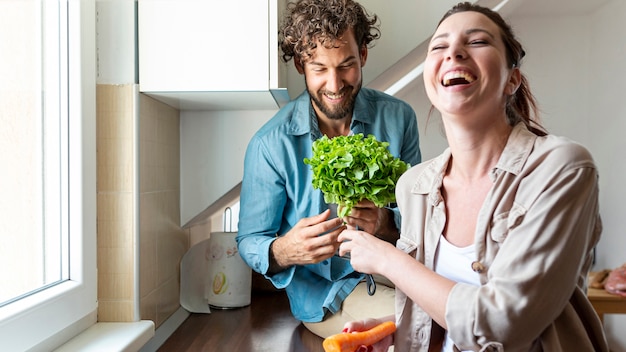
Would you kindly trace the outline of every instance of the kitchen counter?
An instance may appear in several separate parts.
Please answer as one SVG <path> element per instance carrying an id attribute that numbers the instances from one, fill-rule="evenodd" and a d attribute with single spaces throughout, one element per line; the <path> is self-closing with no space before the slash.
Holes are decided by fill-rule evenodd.
<path id="1" fill-rule="evenodd" d="M 626 314 L 626 297 L 609 293 L 605 289 L 589 288 L 587 294 L 594 308 L 602 321 L 604 314 Z"/>

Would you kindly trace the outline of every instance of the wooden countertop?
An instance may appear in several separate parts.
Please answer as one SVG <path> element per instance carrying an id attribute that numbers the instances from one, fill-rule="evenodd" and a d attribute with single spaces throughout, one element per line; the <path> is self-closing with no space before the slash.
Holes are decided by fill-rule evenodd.
<path id="1" fill-rule="evenodd" d="M 601 319 L 603 319 L 603 314 L 626 314 L 626 297 L 609 293 L 605 289 L 589 288 L 587 295 L 594 308 Z"/>

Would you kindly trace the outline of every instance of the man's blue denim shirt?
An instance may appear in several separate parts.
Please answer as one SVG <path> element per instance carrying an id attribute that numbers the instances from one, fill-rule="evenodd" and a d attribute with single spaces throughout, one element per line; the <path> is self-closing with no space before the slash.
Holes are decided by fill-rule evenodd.
<path id="1" fill-rule="evenodd" d="M 364 275 L 353 270 L 348 260 L 336 256 L 332 258 L 313 265 L 294 266 L 268 277 L 269 261 L 269 248 L 272 241 L 289 231 L 300 219 L 317 215 L 328 208 L 321 191 L 312 188 L 312 173 L 309 165 L 304 164 L 303 159 L 311 157 L 313 141 L 321 137 L 316 116 L 312 108 L 309 95 L 306 91 L 297 98 L 287 104 L 253 136 L 248 146 L 244 162 L 244 173 L 240 201 L 240 213 L 237 238 L 239 254 L 250 267 L 270 280 L 277 289 L 285 288 L 289 298 L 292 313 L 297 319 L 307 322 L 321 322 L 327 312 L 336 313 L 340 308 L 342 302 L 362 279 Z M 390 142 L 389 151 L 411 165 L 421 162 L 416 115 L 410 105 L 398 99 L 372 89 L 362 88 L 357 96 L 350 130 L 355 134 L 374 135 L 378 140 Z M 394 219 L 400 229 L 400 214 L 394 207 Z"/>

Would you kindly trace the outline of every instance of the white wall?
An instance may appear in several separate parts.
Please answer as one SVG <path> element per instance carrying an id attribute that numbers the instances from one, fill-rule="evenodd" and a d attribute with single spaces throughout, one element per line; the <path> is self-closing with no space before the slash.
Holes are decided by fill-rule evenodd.
<path id="1" fill-rule="evenodd" d="M 443 126 L 440 115 L 436 110 L 431 111 L 431 105 L 425 91 L 421 74 L 420 77 L 399 91 L 395 96 L 409 102 L 416 112 L 418 123 L 420 146 L 423 161 L 429 160 L 438 155 L 448 146 L 445 136 Z"/>
<path id="2" fill-rule="evenodd" d="M 97 67 L 98 71 L 97 76 L 97 84 L 129 84 L 136 83 L 135 46 L 136 46 L 135 35 L 135 1 L 131 0 L 96 0 L 97 24 Z"/>
<path id="3" fill-rule="evenodd" d="M 594 137 L 589 141 L 601 170 L 602 198 L 605 230 L 605 240 L 600 248 L 601 264 L 609 267 L 613 267 L 626 263 L 626 237 L 624 233 L 626 206 L 623 201 L 626 197 L 626 186 L 623 181 L 626 170 L 626 139 L 624 135 L 626 128 L 626 106 L 624 102 L 626 95 L 626 86 L 623 82 L 626 78 L 626 28 L 623 16 L 626 12 L 626 3 L 621 0 L 614 0 L 591 18 L 592 33 L 590 50 L 591 54 L 590 67 L 593 71 L 590 86 L 593 98 L 591 102 L 588 117 L 590 133 Z M 603 253 L 606 259 L 602 260 Z"/>
<path id="4" fill-rule="evenodd" d="M 626 238 L 625 234 L 626 194 L 626 186 L 623 180 L 626 173 L 626 139 L 624 135 L 626 128 L 626 106 L 624 102 L 626 95 L 626 87 L 623 83 L 626 79 L 626 29 L 623 16 L 626 12 L 626 3 L 622 0 L 614 0 L 591 17 L 590 25 L 592 29 L 590 43 L 591 58 L 589 66 L 592 70 L 590 89 L 592 98 L 586 118 L 589 122 L 590 133 L 593 137 L 589 142 L 600 169 L 601 204 L 604 226 L 604 236 L 598 248 L 598 267 L 603 268 L 614 268 L 626 262 Z M 605 318 L 607 332 L 614 352 L 626 352 L 626 315 L 613 315 Z"/>
<path id="5" fill-rule="evenodd" d="M 588 116 L 591 88 L 589 84 L 592 73 L 590 65 L 590 32 L 588 28 L 590 20 L 588 16 L 564 17 L 551 17 L 538 18 L 511 18 L 514 28 L 527 53 L 523 63 L 522 69 L 527 76 L 533 92 L 538 100 L 542 121 L 545 127 L 553 134 L 565 135 L 590 147 L 588 142 L 591 138 L 588 126 Z"/>
<path id="6" fill-rule="evenodd" d="M 195 216 L 204 210 L 225 193 L 241 182 L 243 175 L 243 160 L 248 143 L 254 133 L 275 114 L 276 110 L 260 111 L 251 111 L 181 111 L 180 127 L 181 139 L 181 225 L 185 224 Z"/>

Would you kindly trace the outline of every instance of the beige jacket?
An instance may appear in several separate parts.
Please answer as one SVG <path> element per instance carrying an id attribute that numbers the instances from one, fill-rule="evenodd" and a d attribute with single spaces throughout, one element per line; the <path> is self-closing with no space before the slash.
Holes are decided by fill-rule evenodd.
<path id="1" fill-rule="evenodd" d="M 592 263 L 592 250 L 599 240 L 602 229 L 598 204 L 598 174 L 590 153 L 582 146 L 564 138 L 554 136 L 538 137 L 520 123 L 513 130 L 497 165 L 491 172 L 493 185 L 479 214 L 475 235 L 477 257 L 471 268 L 480 274 L 481 287 L 458 283 L 453 288 L 448 299 L 445 316 L 449 334 L 459 349 L 479 351 L 608 351 L 607 343 L 598 317 L 586 297 L 586 277 Z M 396 246 L 432 269 L 435 250 L 446 221 L 445 202 L 440 193 L 443 175 L 451 156 L 449 149 L 438 157 L 413 167 L 402 176 L 396 189 L 397 201 L 402 217 L 402 234 Z M 433 326 L 440 329 L 427 315 L 402 292 L 396 293 L 396 316 L 398 328 L 395 338 L 395 352 L 428 351 Z"/>

